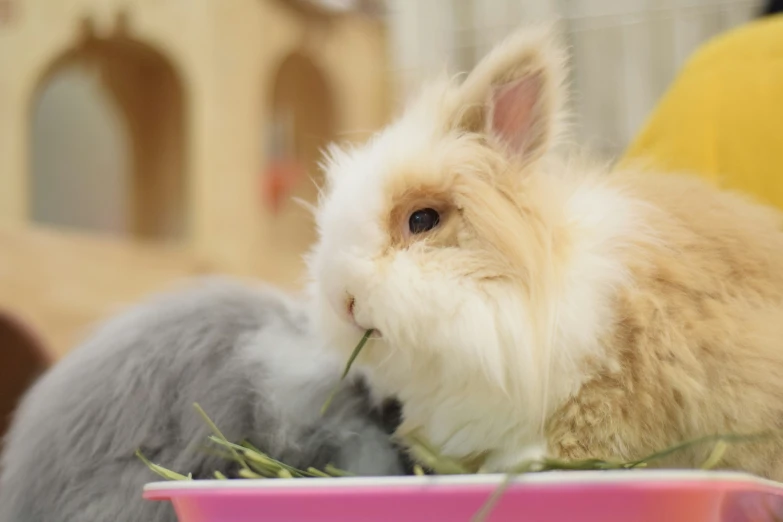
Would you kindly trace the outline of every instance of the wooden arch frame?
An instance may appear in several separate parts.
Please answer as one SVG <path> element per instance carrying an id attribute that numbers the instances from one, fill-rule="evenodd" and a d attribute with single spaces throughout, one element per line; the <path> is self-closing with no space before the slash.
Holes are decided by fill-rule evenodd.
<path id="1" fill-rule="evenodd" d="M 50 60 L 37 81 L 28 101 L 28 130 L 27 134 L 28 174 L 28 199 L 33 197 L 33 167 L 32 118 L 35 105 L 44 88 L 59 71 L 75 63 L 84 62 L 93 64 L 99 68 L 101 79 L 120 110 L 130 138 L 131 160 L 131 178 L 128 199 L 130 235 L 137 239 L 151 240 L 172 239 L 186 241 L 189 235 L 189 192 L 187 156 L 187 119 L 186 89 L 181 75 L 170 58 L 156 47 L 129 35 L 125 23 L 120 19 L 115 32 L 107 37 L 96 37 L 89 20 L 83 23 L 80 38 L 77 43 Z M 32 206 L 28 204 L 28 214 Z"/>

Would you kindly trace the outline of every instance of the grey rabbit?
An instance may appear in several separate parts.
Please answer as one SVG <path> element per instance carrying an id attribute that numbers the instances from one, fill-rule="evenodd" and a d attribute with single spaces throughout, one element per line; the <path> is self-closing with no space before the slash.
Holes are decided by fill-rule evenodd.
<path id="1" fill-rule="evenodd" d="M 0 522 L 176 522 L 175 510 L 167 503 L 141 500 L 143 484 L 159 479 L 133 453 L 138 448 L 155 463 L 196 478 L 212 478 L 214 469 L 230 475 L 234 465 L 202 450 L 210 430 L 192 407 L 198 401 L 229 440 L 247 439 L 272 456 L 296 467 L 333 465 L 359 475 L 404 475 L 409 465 L 388 437 L 397 421 L 372 408 L 363 382 L 347 380 L 323 417 L 320 410 L 332 387 L 337 384 L 345 361 L 334 359 L 309 332 L 307 314 L 293 298 L 270 287 L 254 288 L 227 278 L 208 277 L 184 288 L 162 293 L 110 319 L 34 384 L 22 400 L 8 434 L 0 466 Z"/>

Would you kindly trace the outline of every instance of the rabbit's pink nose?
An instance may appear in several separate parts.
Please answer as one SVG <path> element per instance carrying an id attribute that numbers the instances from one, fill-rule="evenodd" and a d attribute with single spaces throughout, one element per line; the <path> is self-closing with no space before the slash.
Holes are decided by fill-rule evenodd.
<path id="1" fill-rule="evenodd" d="M 348 295 L 346 299 L 346 309 L 349 316 L 353 321 L 354 319 L 354 312 L 355 298 L 352 296 Z"/>

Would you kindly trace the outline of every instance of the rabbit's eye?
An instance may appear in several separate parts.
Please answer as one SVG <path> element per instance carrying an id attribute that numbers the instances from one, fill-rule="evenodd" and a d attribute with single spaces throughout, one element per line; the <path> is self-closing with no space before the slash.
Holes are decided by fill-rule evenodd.
<path id="1" fill-rule="evenodd" d="M 439 224 L 440 217 L 439 213 L 435 210 L 431 208 L 424 208 L 416 211 L 412 213 L 409 219 L 409 229 L 412 234 L 419 234 L 430 230 Z"/>

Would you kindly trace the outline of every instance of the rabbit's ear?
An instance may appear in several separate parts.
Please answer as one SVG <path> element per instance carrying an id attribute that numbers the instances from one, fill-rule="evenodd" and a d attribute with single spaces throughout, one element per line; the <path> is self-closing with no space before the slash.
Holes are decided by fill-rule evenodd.
<path id="1" fill-rule="evenodd" d="M 553 138 L 557 131 L 565 95 L 566 53 L 556 41 L 554 27 L 548 26 L 519 31 L 498 45 L 482 60 L 458 88 L 456 95 L 455 125 L 468 131 L 485 133 L 505 147 L 509 154 L 525 161 L 531 161 L 537 159 L 553 146 Z"/>

